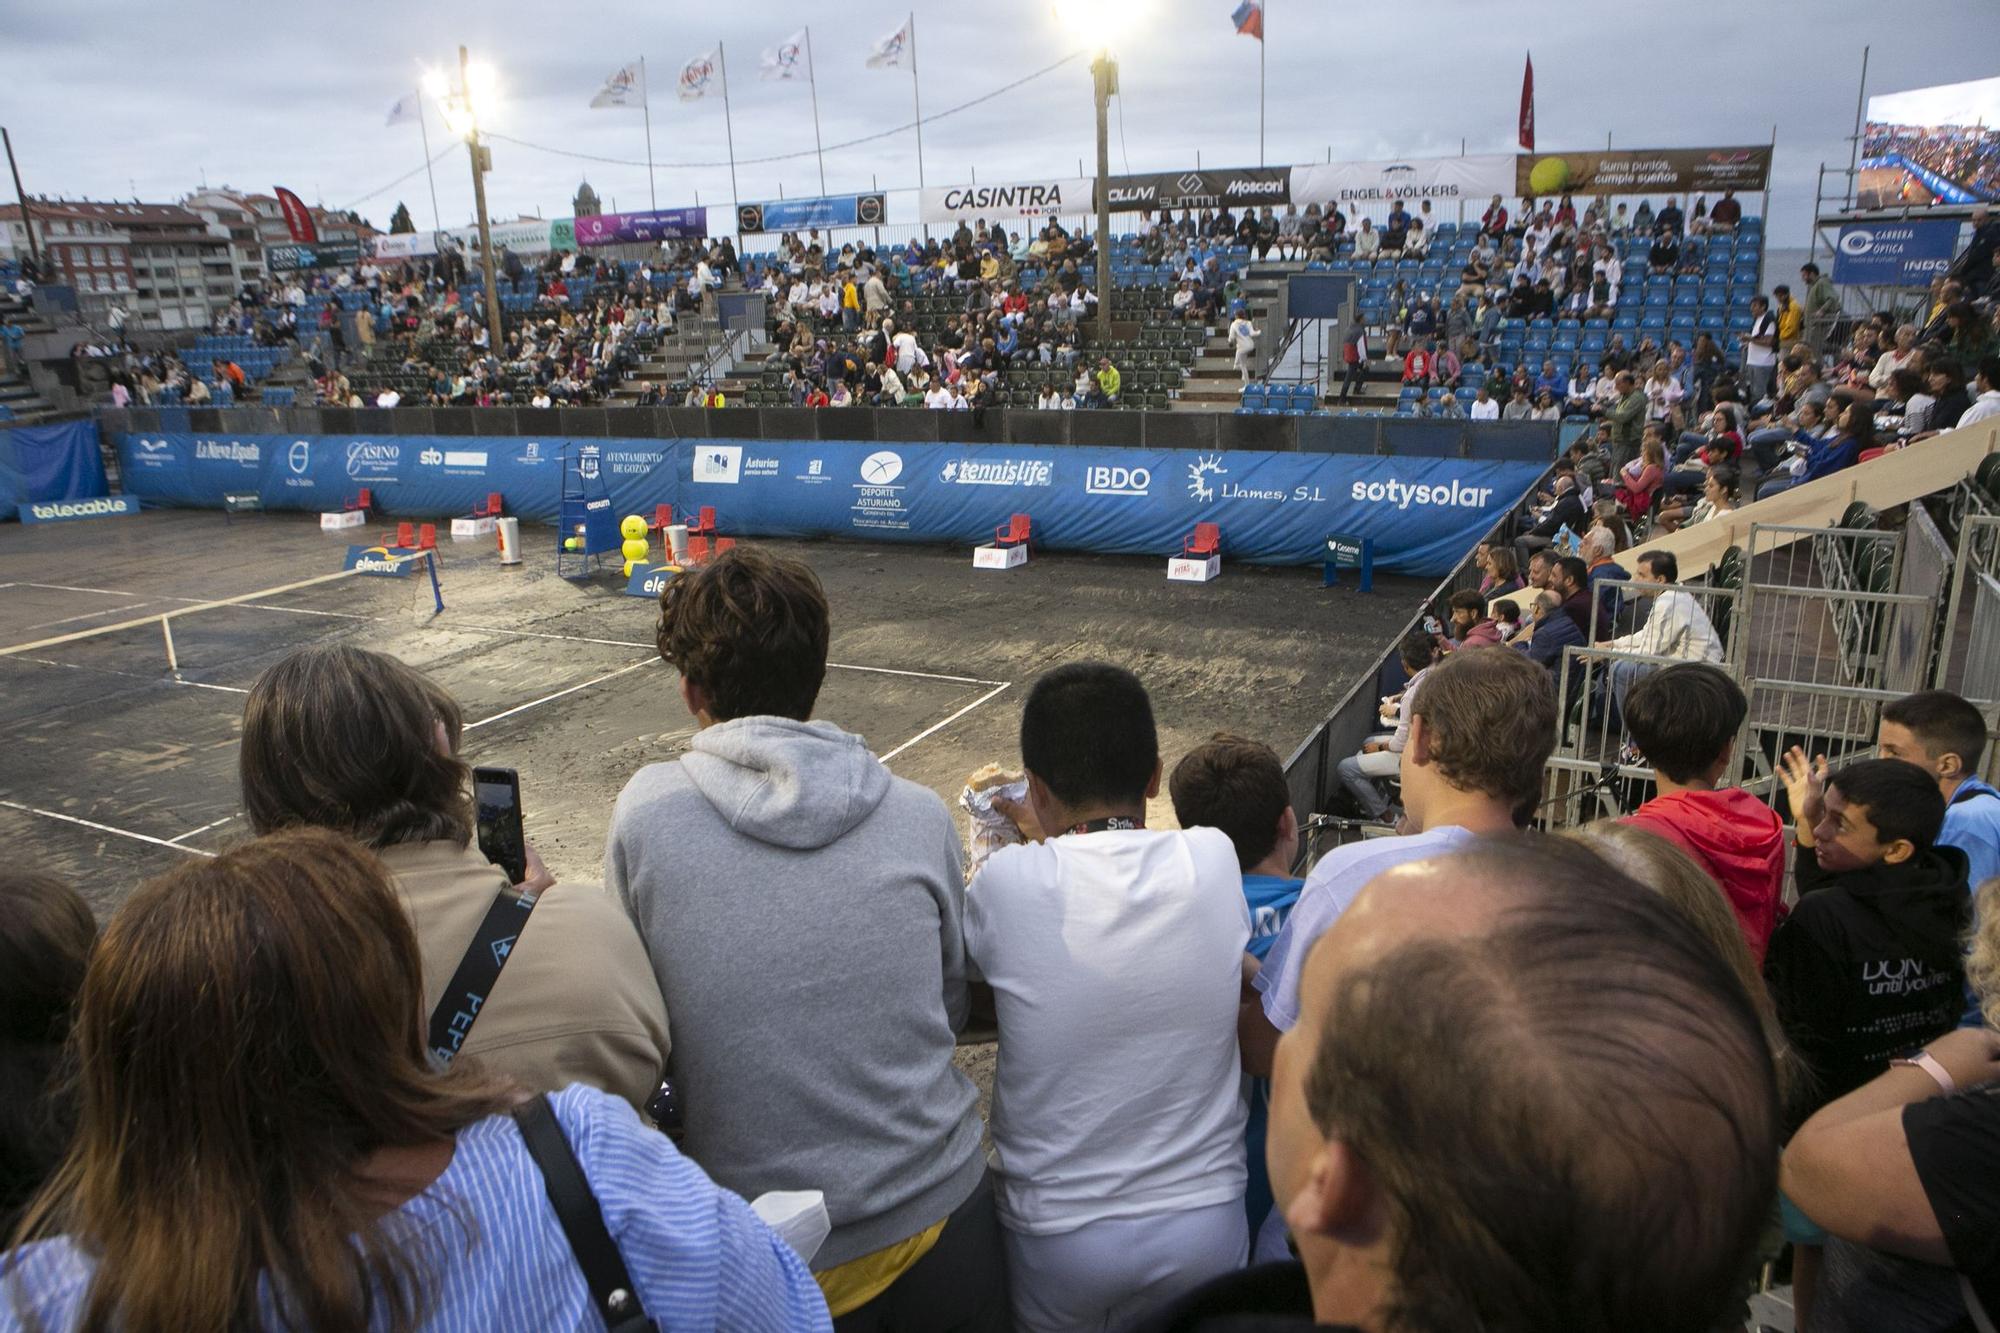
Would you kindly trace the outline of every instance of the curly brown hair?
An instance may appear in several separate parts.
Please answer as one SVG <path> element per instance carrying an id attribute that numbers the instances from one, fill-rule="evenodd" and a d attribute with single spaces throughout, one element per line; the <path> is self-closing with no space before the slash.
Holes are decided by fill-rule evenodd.
<path id="1" fill-rule="evenodd" d="M 821 582 L 805 562 L 756 547 L 739 546 L 667 582 L 661 593 L 656 642 L 660 655 L 705 696 L 708 716 L 718 722 L 755 714 L 808 720 L 824 680 L 830 632 L 828 607 Z"/>

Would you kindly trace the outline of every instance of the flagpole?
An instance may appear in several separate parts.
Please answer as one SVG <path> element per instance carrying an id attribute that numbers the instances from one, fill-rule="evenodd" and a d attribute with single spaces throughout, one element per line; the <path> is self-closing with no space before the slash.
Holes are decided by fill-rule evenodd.
<path id="1" fill-rule="evenodd" d="M 1265 164 L 1265 59 L 1267 44 L 1269 2 L 1265 1 L 1260 12 L 1259 54 L 1260 58 L 1259 146 L 1259 165 L 1261 169 Z"/>
<path id="2" fill-rule="evenodd" d="M 726 66 L 726 55 L 723 42 L 718 41 L 717 47 L 718 63 L 722 87 L 731 181 L 733 219 L 740 224 L 740 196 L 737 186 L 733 139 L 733 127 L 730 106 Z M 738 239 L 739 251 L 741 246 L 741 233 L 739 224 L 734 229 Z"/>
<path id="3" fill-rule="evenodd" d="M 913 83 L 913 105 L 914 109 L 920 193 L 924 187 L 924 168 L 921 126 L 922 122 L 920 92 L 920 77 L 918 71 L 914 14 L 912 10 L 908 18 L 910 38 L 910 58 Z M 926 239 L 929 240 L 929 228 L 927 223 L 924 228 Z"/>
<path id="4" fill-rule="evenodd" d="M 803 28 L 808 64 L 808 73 L 811 90 L 821 195 L 826 196 L 826 186 L 824 173 L 823 144 L 821 137 L 819 114 L 817 108 L 816 75 L 814 65 L 809 25 Z"/>
<path id="5" fill-rule="evenodd" d="M 909 16 L 911 70 L 913 81 L 913 94 L 920 191 L 924 186 L 924 170 L 921 126 L 922 122 L 920 94 L 920 79 L 918 71 L 914 15 L 913 10 Z"/>
<path id="6" fill-rule="evenodd" d="M 642 110 L 645 120 L 646 149 L 649 180 L 649 191 L 652 208 L 657 211 L 657 196 L 654 174 L 653 154 L 650 130 L 650 91 L 646 75 L 645 60 L 642 54 L 639 60 L 642 95 Z"/>
<path id="7" fill-rule="evenodd" d="M 434 231 L 441 231 L 442 227 L 435 186 L 434 170 L 431 164 L 431 156 L 428 150 L 427 128 L 423 111 L 424 98 L 420 91 L 416 100 L 420 130 L 420 136 L 426 161 L 426 171 L 433 205 Z"/>

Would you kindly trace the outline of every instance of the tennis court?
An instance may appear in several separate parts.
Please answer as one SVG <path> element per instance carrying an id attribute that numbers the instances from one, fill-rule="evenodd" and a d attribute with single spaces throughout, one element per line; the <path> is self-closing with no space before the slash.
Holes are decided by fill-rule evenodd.
<path id="1" fill-rule="evenodd" d="M 0 529 L 0 825 L 16 855 L 74 879 L 103 911 L 141 878 L 245 835 L 235 781 L 243 696 L 262 669 L 297 647 L 337 640 L 393 654 L 434 675 L 464 706 L 469 759 L 519 768 L 529 834 L 559 877 L 596 878 L 612 802 L 633 770 L 679 753 L 694 728 L 653 645 L 654 606 L 609 575 L 578 583 L 556 577 L 549 530 L 524 531 L 525 565 L 503 569 L 489 541 L 445 543 L 438 563 L 444 610 L 437 613 L 428 578 L 332 578 L 354 533 L 321 533 L 313 516 L 150 510 L 137 517 Z M 1320 587 L 1317 570 L 1229 566 L 1213 585 L 1167 584 L 1163 560 L 1042 554 L 1020 571 L 974 571 L 965 550 L 774 541 L 814 565 L 833 610 L 832 663 L 816 715 L 859 733 L 893 770 L 954 799 L 964 774 L 990 760 L 1012 760 L 1021 694 L 1039 673 L 1069 660 L 1106 659 L 1134 669 L 1152 690 L 1167 763 L 1215 730 L 1239 731 L 1288 752 L 1380 652 L 1429 586 L 1419 579 L 1378 578 L 1374 594 Z"/>

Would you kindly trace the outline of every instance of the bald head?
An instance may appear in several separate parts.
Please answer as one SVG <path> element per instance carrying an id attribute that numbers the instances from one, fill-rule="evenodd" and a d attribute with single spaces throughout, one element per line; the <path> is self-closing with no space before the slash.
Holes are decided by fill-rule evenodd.
<path id="1" fill-rule="evenodd" d="M 1274 1077 L 1270 1161 L 1273 1183 L 1315 1283 L 1316 1313 L 1325 1321 L 1430 1329 L 1481 1327 L 1594 1327 L 1695 1333 L 1717 1325 L 1773 1195 L 1779 1125 L 1770 1054 L 1756 1013 L 1736 976 L 1674 909 L 1586 849 L 1540 836 L 1484 840 L 1457 854 L 1405 866 L 1374 879 L 1315 947 L 1301 982 L 1301 1022 L 1281 1043 Z"/>

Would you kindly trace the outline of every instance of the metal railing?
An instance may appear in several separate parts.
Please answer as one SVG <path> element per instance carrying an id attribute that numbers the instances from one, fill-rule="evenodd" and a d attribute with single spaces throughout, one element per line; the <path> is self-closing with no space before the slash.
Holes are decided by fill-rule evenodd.
<path id="1" fill-rule="evenodd" d="M 2000 580 L 1983 570 L 1976 573 L 1971 589 L 1972 598 L 1968 649 L 1959 692 L 1970 699 L 1986 701 L 2000 699 Z"/>
<path id="2" fill-rule="evenodd" d="M 1944 599 L 1948 622 L 1942 635 L 1932 679 L 1940 688 L 1947 687 L 1955 646 L 1955 624 L 1967 591 L 1980 575 L 2000 577 L 2000 514 L 1981 512 L 1968 508 L 1962 512 L 1959 522 L 1957 546 L 1948 590 Z M 1999 696 L 1989 691 L 1977 692 L 1962 686 L 1960 692 L 1971 698 L 1991 699 Z M 1961 669 L 1969 676 L 1977 670 L 1976 657 Z M 1962 489 L 1977 490 L 1968 483 L 1961 483 Z"/>

